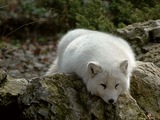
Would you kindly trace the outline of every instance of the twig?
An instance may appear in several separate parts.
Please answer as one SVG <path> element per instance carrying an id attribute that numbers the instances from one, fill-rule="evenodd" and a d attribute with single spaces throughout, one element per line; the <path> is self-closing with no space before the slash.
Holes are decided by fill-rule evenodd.
<path id="1" fill-rule="evenodd" d="M 36 23 L 37 22 L 29 22 L 31 23 L 27 23 L 14 30 L 6 35 L 4 36 L 6 37 L 11 34 L 17 31 L 25 26 Z"/>

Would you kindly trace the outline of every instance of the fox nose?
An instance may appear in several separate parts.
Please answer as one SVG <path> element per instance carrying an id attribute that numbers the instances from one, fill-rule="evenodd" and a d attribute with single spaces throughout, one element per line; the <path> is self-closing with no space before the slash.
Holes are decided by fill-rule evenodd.
<path id="1" fill-rule="evenodd" d="M 114 100 L 113 99 L 109 99 L 108 101 L 110 104 L 114 103 Z"/>

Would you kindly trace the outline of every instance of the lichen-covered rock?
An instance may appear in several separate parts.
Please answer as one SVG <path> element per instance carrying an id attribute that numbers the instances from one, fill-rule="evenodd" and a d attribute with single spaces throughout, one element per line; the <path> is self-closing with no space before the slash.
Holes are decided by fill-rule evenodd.
<path id="1" fill-rule="evenodd" d="M 17 79 L 11 78 L 8 76 L 7 75 L 4 71 L 0 70 L 0 77 L 2 82 L 0 82 L 0 105 L 6 106 L 14 101 L 15 101 L 16 97 L 17 99 L 19 94 L 23 94 L 23 93 L 25 90 L 28 83 L 25 79 Z"/>
<path id="2" fill-rule="evenodd" d="M 109 105 L 103 101 L 100 97 L 93 96 L 88 93 L 85 86 L 82 81 L 82 80 L 73 75 L 63 75 L 57 74 L 53 76 L 40 79 L 39 78 L 35 79 L 34 78 L 28 87 L 27 90 L 23 95 L 19 97 L 19 101 L 23 109 L 22 110 L 23 112 L 22 119 L 33 120 L 81 120 L 90 120 L 94 119 L 101 120 L 111 120 L 115 119 L 122 120 L 129 120 L 146 119 L 144 112 L 139 108 L 136 102 L 131 96 L 126 93 L 120 96 L 116 104 L 117 105 Z"/>
<path id="3" fill-rule="evenodd" d="M 17 79 L 11 78 L 2 70 L 0 70 L 0 119 L 2 119 L 2 118 L 7 120 L 11 118 L 18 120 L 21 113 L 19 109 L 18 100 L 18 96 L 24 92 L 28 83 L 25 79 Z"/>
<path id="4" fill-rule="evenodd" d="M 131 82 L 131 94 L 133 97 L 137 102 L 141 109 L 142 108 L 148 114 L 152 115 L 153 118 L 156 119 L 160 120 L 160 68 L 157 67 L 152 63 L 137 62 L 137 66 L 138 65 L 135 69 Z"/>
<path id="5" fill-rule="evenodd" d="M 148 44 L 150 42 L 154 43 L 155 42 L 160 42 L 160 20 L 150 20 L 145 22 L 132 24 L 120 29 L 118 29 L 114 32 L 117 34 L 121 36 L 130 42 L 134 49 L 137 54 L 141 53 L 141 47 L 144 45 Z"/>
<path id="6" fill-rule="evenodd" d="M 137 60 L 145 62 L 151 62 L 158 66 L 159 68 L 160 66 L 160 43 L 155 43 L 157 44 L 150 44 L 143 47 L 143 54 L 141 54 L 137 56 Z"/>

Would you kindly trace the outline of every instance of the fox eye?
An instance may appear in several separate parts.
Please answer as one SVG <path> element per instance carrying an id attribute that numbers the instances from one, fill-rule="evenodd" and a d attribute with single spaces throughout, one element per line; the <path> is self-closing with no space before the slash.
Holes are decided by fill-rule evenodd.
<path id="1" fill-rule="evenodd" d="M 106 85 L 105 84 L 101 84 L 99 85 L 103 86 L 104 90 L 106 87 Z"/>
<path id="2" fill-rule="evenodd" d="M 116 90 L 119 84 L 116 84 L 115 87 Z"/>

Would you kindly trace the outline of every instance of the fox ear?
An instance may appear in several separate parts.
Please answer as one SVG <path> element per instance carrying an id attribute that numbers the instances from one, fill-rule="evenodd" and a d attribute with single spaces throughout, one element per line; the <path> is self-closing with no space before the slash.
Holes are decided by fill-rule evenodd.
<path id="1" fill-rule="evenodd" d="M 97 62 L 89 62 L 87 66 L 87 70 L 89 75 L 91 78 L 98 74 L 98 73 L 102 72 L 102 68 L 100 64 Z"/>
<path id="2" fill-rule="evenodd" d="M 125 74 L 127 74 L 128 66 L 128 60 L 125 60 L 120 63 L 120 67 L 121 71 Z"/>

